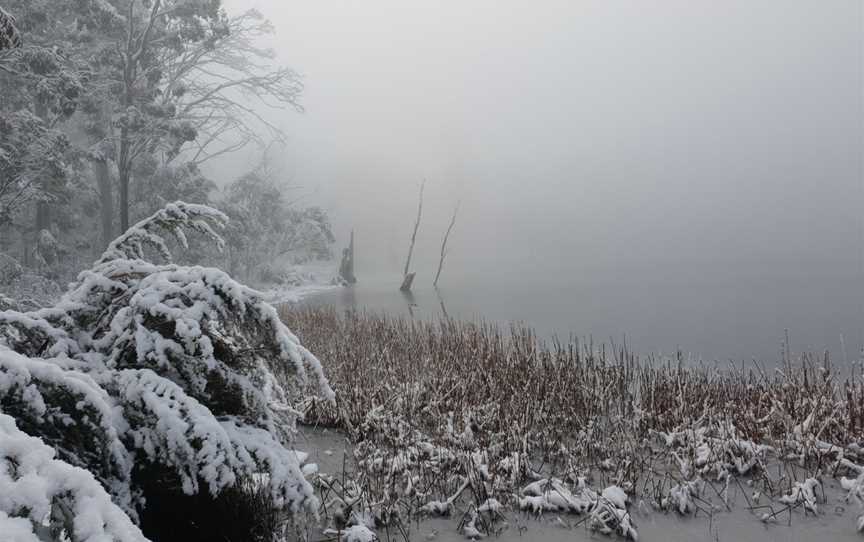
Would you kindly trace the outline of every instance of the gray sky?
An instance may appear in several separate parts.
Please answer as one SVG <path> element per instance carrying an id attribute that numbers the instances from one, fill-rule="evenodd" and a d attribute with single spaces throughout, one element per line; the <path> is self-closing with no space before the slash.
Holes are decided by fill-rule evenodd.
<path id="1" fill-rule="evenodd" d="M 860 0 L 800 1 L 795 0 L 521 1 L 495 0 L 427 1 L 229 0 L 229 10 L 257 7 L 276 24 L 279 58 L 305 75 L 305 114 L 273 113 L 291 137 L 281 159 L 287 175 L 332 213 L 339 234 L 356 227 L 362 248 L 360 267 L 396 270 L 402 265 L 420 179 L 427 177 L 427 207 L 417 251 L 418 266 L 434 267 L 439 240 L 456 200 L 462 200 L 462 213 L 454 235 L 449 272 L 477 276 L 505 268 L 514 272 L 559 273 L 627 280 L 638 271 L 648 280 L 717 284 L 747 277 L 782 276 L 827 289 L 820 298 L 856 296 L 859 307 L 864 293 L 829 289 L 835 277 L 862 278 L 862 27 L 864 19 Z M 219 169 L 232 174 L 237 161 Z"/>

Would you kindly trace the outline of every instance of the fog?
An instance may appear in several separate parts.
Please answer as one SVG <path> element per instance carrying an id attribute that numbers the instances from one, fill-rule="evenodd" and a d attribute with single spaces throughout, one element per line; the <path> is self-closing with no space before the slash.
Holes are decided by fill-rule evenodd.
<path id="1" fill-rule="evenodd" d="M 522 318 L 562 333 L 636 336 L 636 348 L 667 351 L 680 344 L 705 357 L 771 357 L 787 327 L 795 348 L 838 351 L 841 334 L 852 358 L 861 344 L 864 319 L 862 132 L 862 4 L 856 1 L 664 2 L 550 1 L 388 2 L 252 0 L 227 2 L 229 11 L 258 7 L 278 29 L 272 44 L 280 59 L 304 74 L 304 113 L 271 110 L 267 115 L 290 136 L 273 158 L 301 198 L 321 205 L 330 213 L 341 244 L 353 228 L 357 236 L 357 274 L 361 280 L 402 271 L 421 180 L 427 179 L 425 206 L 413 265 L 424 288 L 432 282 L 444 229 L 457 202 L 462 203 L 441 282 L 467 313 L 503 320 Z M 210 174 L 227 181 L 249 166 L 234 156 L 210 168 Z"/>

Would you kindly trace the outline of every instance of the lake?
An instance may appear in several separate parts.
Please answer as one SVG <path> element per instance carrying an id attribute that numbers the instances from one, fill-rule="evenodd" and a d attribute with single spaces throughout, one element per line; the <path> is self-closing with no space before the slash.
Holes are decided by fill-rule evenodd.
<path id="1" fill-rule="evenodd" d="M 358 284 L 321 293 L 304 300 L 306 304 L 371 310 L 424 319 L 439 319 L 446 313 L 449 317 L 500 323 L 523 322 L 535 328 L 540 339 L 574 336 L 593 339 L 595 343 L 615 341 L 619 346 L 625 340 L 634 353 L 672 354 L 679 348 L 694 359 L 741 362 L 756 359 L 771 365 L 778 362 L 786 329 L 793 354 L 804 351 L 821 353 L 828 349 L 835 364 L 859 360 L 864 319 L 864 287 L 858 272 L 825 272 L 815 279 L 812 273 L 790 271 L 769 276 L 759 273 L 712 273 L 711 278 L 683 277 L 679 274 L 623 270 L 577 274 L 511 269 L 507 272 L 442 275 L 438 291 L 431 287 L 431 277 L 418 275 L 412 294 L 399 292 L 400 273 L 358 273 Z"/>

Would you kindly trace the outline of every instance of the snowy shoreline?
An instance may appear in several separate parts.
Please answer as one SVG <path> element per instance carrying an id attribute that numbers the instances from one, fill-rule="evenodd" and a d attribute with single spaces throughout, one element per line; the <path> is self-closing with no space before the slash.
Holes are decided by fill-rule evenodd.
<path id="1" fill-rule="evenodd" d="M 261 286 L 257 289 L 264 295 L 265 301 L 275 306 L 282 304 L 295 304 L 315 295 L 344 287 L 339 282 L 337 276 L 337 268 L 335 262 L 329 261 L 324 261 L 290 266 L 285 273 L 289 278 L 289 283 L 281 285 L 270 284 Z"/>

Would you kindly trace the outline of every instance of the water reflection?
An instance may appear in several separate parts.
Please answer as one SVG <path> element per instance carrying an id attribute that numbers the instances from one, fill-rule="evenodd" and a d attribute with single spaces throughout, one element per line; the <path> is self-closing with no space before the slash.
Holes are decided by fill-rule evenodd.
<path id="1" fill-rule="evenodd" d="M 793 357 L 803 352 L 822 352 L 828 349 L 836 362 L 854 361 L 861 351 L 864 316 L 860 278 L 845 276 L 835 277 L 829 290 L 843 290 L 851 295 L 828 296 L 829 287 L 811 280 L 751 279 L 740 278 L 728 283 L 706 281 L 691 283 L 672 277 L 663 280 L 646 276 L 635 282 L 622 275 L 573 277 L 557 275 L 540 279 L 526 272 L 524 277 L 487 276 L 482 280 L 453 274 L 442 289 L 434 290 L 428 280 L 419 281 L 411 293 L 399 293 L 400 275 L 365 275 L 357 285 L 332 290 L 306 299 L 308 305 L 332 305 L 338 308 L 377 311 L 424 320 L 453 319 L 480 320 L 506 327 L 512 322 L 523 322 L 533 327 L 540 339 L 549 340 L 554 336 L 599 337 L 621 343 L 626 333 L 627 347 L 640 354 L 674 354 L 680 350 L 690 357 L 711 361 L 764 361 L 769 368 L 780 359 L 778 346 L 785 340 L 784 329 L 790 329 Z"/>
<path id="2" fill-rule="evenodd" d="M 414 293 L 410 290 L 399 290 L 407 305 L 408 311 L 411 317 L 413 318 L 415 317 L 414 308 L 418 306 Z"/>
<path id="3" fill-rule="evenodd" d="M 338 290 L 338 305 L 344 308 L 357 309 L 357 299 L 355 287 L 352 283 Z"/>
<path id="4" fill-rule="evenodd" d="M 444 318 L 449 320 L 450 317 L 447 311 L 445 303 L 444 298 L 440 290 L 436 287 L 434 287 Z"/>

